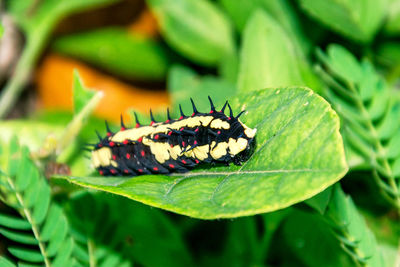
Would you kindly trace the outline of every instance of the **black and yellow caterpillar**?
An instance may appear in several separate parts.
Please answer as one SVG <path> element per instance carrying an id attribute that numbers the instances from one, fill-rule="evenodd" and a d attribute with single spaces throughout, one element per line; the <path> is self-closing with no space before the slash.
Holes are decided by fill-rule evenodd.
<path id="1" fill-rule="evenodd" d="M 202 163 L 224 163 L 228 165 L 231 161 L 238 166 L 248 159 L 254 147 L 256 130 L 248 127 L 239 120 L 244 111 L 241 112 L 235 117 L 227 100 L 220 112 L 216 110 L 210 96 L 209 98 L 211 109 L 209 113 L 199 113 L 192 99 L 193 112 L 192 116 L 185 116 L 180 105 L 180 119 L 171 119 L 167 108 L 167 120 L 163 122 L 155 122 L 150 109 L 151 125 L 142 126 L 139 122 L 136 115 L 136 128 L 126 128 L 121 117 L 121 130 L 113 134 L 106 122 L 107 136 L 103 138 L 98 134 L 99 140 L 92 151 L 92 163 L 101 175 L 127 175 L 132 176 L 146 174 L 167 174 L 173 172 L 185 172 Z M 227 105 L 229 109 L 229 117 L 224 112 Z"/>

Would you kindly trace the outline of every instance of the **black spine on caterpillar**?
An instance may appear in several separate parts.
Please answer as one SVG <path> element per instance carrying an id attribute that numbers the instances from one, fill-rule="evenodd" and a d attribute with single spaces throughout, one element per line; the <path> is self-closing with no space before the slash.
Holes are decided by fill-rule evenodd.
<path id="1" fill-rule="evenodd" d="M 101 175 L 127 175 L 132 176 L 146 174 L 167 174 L 173 172 L 185 172 L 202 163 L 223 163 L 227 165 L 232 162 L 237 165 L 247 160 L 251 154 L 255 144 L 255 137 L 256 129 L 252 129 L 243 124 L 239 119 L 244 111 L 235 116 L 227 100 L 220 111 L 216 110 L 213 102 L 209 96 L 211 110 L 207 113 L 202 113 L 198 111 L 192 98 L 193 115 L 188 116 L 184 114 L 180 105 L 180 117 L 172 120 L 167 108 L 167 120 L 163 122 L 156 122 L 150 109 L 151 124 L 147 126 L 141 125 L 135 113 L 136 127 L 130 129 L 126 127 L 121 116 L 121 130 L 113 134 L 106 121 L 107 134 L 103 139 L 97 131 L 99 141 L 92 151 L 92 163 Z M 227 106 L 229 110 L 229 115 L 224 114 Z"/>

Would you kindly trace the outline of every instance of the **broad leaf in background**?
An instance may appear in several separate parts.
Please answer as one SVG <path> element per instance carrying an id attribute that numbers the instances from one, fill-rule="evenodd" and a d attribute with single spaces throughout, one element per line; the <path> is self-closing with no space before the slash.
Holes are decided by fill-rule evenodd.
<path id="1" fill-rule="evenodd" d="M 298 0 L 305 11 L 310 15 L 333 30 L 353 40 L 365 43 L 371 42 L 381 25 L 386 14 L 386 0 L 344 0 L 340 1 L 332 0 L 317 1 L 313 0 Z"/>
<path id="2" fill-rule="evenodd" d="M 173 107 L 173 109 L 177 115 L 179 109 L 177 104 L 181 104 L 184 110 L 191 110 L 192 104 L 191 106 L 190 98 L 192 97 L 199 111 L 208 112 L 210 108 L 210 105 L 207 96 L 209 96 L 217 103 L 223 103 L 236 93 L 236 89 L 234 85 L 226 81 L 214 76 L 200 76 L 190 69 L 183 66 L 175 65 L 170 70 L 168 77 L 168 90 L 171 96 Z"/>
<path id="3" fill-rule="evenodd" d="M 162 80 L 165 76 L 167 71 L 168 59 L 167 54 L 161 45 L 155 41 L 146 37 L 131 33 L 119 28 L 106 28 L 83 33 L 78 33 L 57 38 L 53 45 L 55 51 L 87 61 L 113 73 L 129 79 L 134 78 L 144 80 Z"/>
<path id="4" fill-rule="evenodd" d="M 1 157 L 7 160 L 1 160 L 0 173 L 0 192 L 2 202 L 15 209 L 21 216 L 6 214 L 0 214 L 0 234 L 6 238 L 15 242 L 7 248 L 10 254 L 20 261 L 31 263 L 39 263 L 44 266 L 70 266 L 72 263 L 71 253 L 73 248 L 73 239 L 68 235 L 69 227 L 67 220 L 62 209 L 56 204 L 51 202 L 51 189 L 46 180 L 31 160 L 29 151 L 26 147 L 20 148 L 18 143 L 14 137 L 8 146 L 1 146 Z"/>
<path id="5" fill-rule="evenodd" d="M 234 50 L 234 44 L 232 32 L 232 28 L 229 21 L 221 10 L 213 3 L 208 0 L 148 0 L 147 2 L 154 13 L 159 23 L 163 36 L 172 47 L 185 56 L 197 63 L 208 66 L 213 66 L 219 63 L 225 57 L 230 55 Z"/>
<path id="6" fill-rule="evenodd" d="M 326 70 L 320 67 L 316 68 L 329 87 L 325 94 L 341 117 L 343 122 L 342 132 L 348 142 L 344 143 L 363 157 L 373 171 L 373 175 L 384 197 L 395 207 L 400 211 L 400 190 L 398 182 L 400 175 L 400 100 L 396 95 L 394 90 L 387 85 L 384 80 L 374 69 L 371 63 L 365 60 L 360 63 L 349 51 L 338 45 L 330 45 L 327 50 L 327 56 L 320 50 L 318 56 Z"/>
<path id="7" fill-rule="evenodd" d="M 8 11 L 23 30 L 26 41 L 25 47 L 16 67 L 13 77 L 8 82 L 2 91 L 0 97 L 0 118 L 4 117 L 17 100 L 25 84 L 28 80 L 32 70 L 44 47 L 53 29 L 60 20 L 73 12 L 82 11 L 86 9 L 108 4 L 119 0 L 89 0 L 85 1 L 77 0 L 44 0 L 39 2 L 32 0 L 14 0 L 8 2 Z"/>
<path id="8" fill-rule="evenodd" d="M 340 242 L 342 247 L 353 259 L 357 265 L 374 266 L 385 266 L 374 235 L 367 226 L 364 220 L 357 210 L 350 196 L 346 196 L 339 185 L 334 186 L 331 199 L 324 216 L 325 219 L 331 227 L 335 235 Z"/>
<path id="9" fill-rule="evenodd" d="M 385 32 L 391 35 L 398 35 L 400 32 L 400 2 L 395 0 L 391 0 L 393 1 L 388 1 L 390 2 L 387 10 L 388 11 L 386 24 L 385 25 Z"/>
<path id="10" fill-rule="evenodd" d="M 239 96 L 232 104 L 235 110 L 248 109 L 248 115 L 242 118 L 249 127 L 257 128 L 257 146 L 251 158 L 241 166 L 215 167 L 204 169 L 197 169 L 184 174 L 139 176 L 129 179 L 122 177 L 79 177 L 59 176 L 54 178 L 66 179 L 75 184 L 125 196 L 143 203 L 193 217 L 208 219 L 237 217 L 278 210 L 307 199 L 320 192 L 340 179 L 347 171 L 342 142 L 339 132 L 339 119 L 326 101 L 307 88 L 283 88 L 279 89 L 266 89 Z"/>
<path id="11" fill-rule="evenodd" d="M 301 28 L 301 23 L 297 15 L 290 2 L 287 0 L 272 1 L 268 0 L 238 0 L 234 1 L 228 0 L 218 0 L 232 19 L 237 29 L 241 32 L 243 31 L 248 20 L 256 9 L 262 9 L 278 21 L 287 32 L 299 42 L 304 52 L 308 52 L 310 47 L 309 40 L 305 38 L 303 31 Z"/>
<path id="12" fill-rule="evenodd" d="M 247 24 L 243 34 L 243 38 L 241 50 L 238 83 L 238 88 L 240 92 L 244 92 L 266 88 L 272 88 L 297 85 L 305 85 L 301 75 L 298 55 L 294 44 L 286 33 L 276 21 L 261 9 L 253 13 Z"/>

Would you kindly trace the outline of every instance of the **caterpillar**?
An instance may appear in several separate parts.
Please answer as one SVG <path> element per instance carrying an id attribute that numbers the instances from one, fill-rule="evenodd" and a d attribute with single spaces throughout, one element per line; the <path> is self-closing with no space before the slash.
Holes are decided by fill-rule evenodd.
<path id="1" fill-rule="evenodd" d="M 243 124 L 238 118 L 245 112 L 243 111 L 234 117 L 230 104 L 226 101 L 220 112 L 215 109 L 212 99 L 208 97 L 211 108 L 208 113 L 202 113 L 197 110 L 194 101 L 190 99 L 193 109 L 192 116 L 187 116 L 183 113 L 181 105 L 179 105 L 180 115 L 179 119 L 171 119 L 168 107 L 167 110 L 167 120 L 163 122 L 156 122 L 150 108 L 150 115 L 151 121 L 150 125 L 141 125 L 135 112 L 136 126 L 133 128 L 126 128 L 121 114 L 121 130 L 113 134 L 106 121 L 107 134 L 104 138 L 96 131 L 99 141 L 91 151 L 92 155 L 92 164 L 98 171 L 100 175 L 109 176 L 119 176 L 126 175 L 133 176 L 147 174 L 168 174 L 174 172 L 186 172 L 202 163 L 215 164 L 221 163 L 227 165 L 232 162 L 236 165 L 240 165 L 249 158 L 254 149 L 256 129 L 252 129 Z M 224 111 L 228 105 L 229 111 L 229 116 L 225 115 Z"/>

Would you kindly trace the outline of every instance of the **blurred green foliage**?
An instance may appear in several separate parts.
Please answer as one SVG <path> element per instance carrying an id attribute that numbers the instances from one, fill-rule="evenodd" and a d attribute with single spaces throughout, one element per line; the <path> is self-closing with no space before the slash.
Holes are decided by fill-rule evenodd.
<path id="1" fill-rule="evenodd" d="M 53 46 L 54 50 L 63 54 L 79 58 L 104 68 L 110 72 L 128 79 L 133 78 L 144 80 L 162 80 L 165 76 L 169 62 L 167 54 L 162 46 L 158 43 L 148 38 L 138 35 L 134 35 L 119 28 L 108 28 L 84 33 L 80 33 L 59 38 L 55 41 Z"/>
<path id="2" fill-rule="evenodd" d="M 74 73 L 74 113 L 35 111 L 27 117 L 0 121 L 0 246 L 6 248 L 0 256 L 0 266 L 54 266 L 280 266 L 393 266 L 399 261 L 400 221 L 400 78 L 400 0 L 344 0 L 340 1 L 270 0 L 148 0 L 147 5 L 157 19 L 161 36 L 153 38 L 135 34 L 120 26 L 111 26 L 54 36 L 55 25 L 71 14 L 107 6 L 111 9 L 116 0 L 7 0 L 4 10 L 13 17 L 25 38 L 25 45 L 14 72 L 0 94 L 0 116 L 4 117 L 13 108 L 45 48 L 82 60 L 125 80 L 159 84 L 165 81 L 171 100 L 171 112 L 177 114 L 177 104 L 182 104 L 185 113 L 191 112 L 189 98 L 193 97 L 200 111 L 208 110 L 207 94 L 213 98 L 218 108 L 228 99 L 236 111 L 248 110 L 241 118 L 249 126 L 258 128 L 256 153 L 244 166 L 214 167 L 172 176 L 154 175 L 129 178 L 96 176 L 84 145 L 98 142 L 94 130 L 104 128 L 104 121 L 89 116 L 101 95 L 88 90 L 80 79 L 78 73 Z M 201 220 L 190 217 L 213 219 L 229 217 L 229 220 Z M 82 186 L 109 192 L 95 192 Z M 0 24 L 0 37 L 5 30 Z"/>

